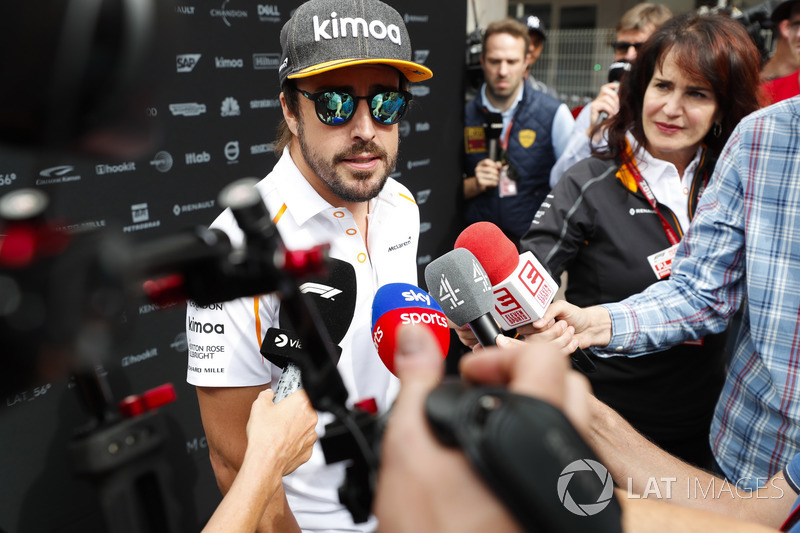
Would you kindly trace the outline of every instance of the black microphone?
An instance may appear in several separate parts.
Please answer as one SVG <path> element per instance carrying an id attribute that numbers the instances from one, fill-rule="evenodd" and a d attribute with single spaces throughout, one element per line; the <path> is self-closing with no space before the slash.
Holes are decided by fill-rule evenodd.
<path id="1" fill-rule="evenodd" d="M 498 161 L 499 157 L 498 149 L 499 141 L 502 133 L 503 123 L 502 115 L 499 113 L 486 111 L 485 114 L 484 130 L 487 143 L 488 158 L 494 161 Z"/>
<path id="2" fill-rule="evenodd" d="M 333 364 L 337 363 L 342 351 L 339 345 L 351 325 L 355 310 L 357 291 L 356 275 L 353 266 L 344 261 L 329 257 L 327 261 L 327 271 L 325 275 L 307 279 L 299 285 L 299 290 L 319 312 L 323 324 L 329 335 L 331 343 L 330 350 L 338 356 Z M 302 343 L 282 305 L 279 317 L 280 328 L 272 327 L 267 330 L 260 349 L 262 355 L 273 364 L 283 369 L 274 397 L 276 403 L 302 387 L 301 372 L 296 362 L 308 357 Z"/>
<path id="3" fill-rule="evenodd" d="M 496 346 L 496 337 L 502 333 L 489 311 L 493 306 L 493 295 L 491 283 L 484 269 L 472 253 L 464 248 L 458 248 L 447 253 L 428 264 L 425 270 L 425 277 L 429 292 L 440 304 L 446 316 L 459 327 L 468 324 L 482 346 Z"/>
<path id="4" fill-rule="evenodd" d="M 621 81 L 622 77 L 631 69 L 631 64 L 629 60 L 621 59 L 611 64 L 608 73 L 608 81 L 609 83 Z M 601 111 L 598 116 L 598 120 L 596 121 L 595 125 L 599 124 L 608 118 L 610 116 L 605 111 Z"/>

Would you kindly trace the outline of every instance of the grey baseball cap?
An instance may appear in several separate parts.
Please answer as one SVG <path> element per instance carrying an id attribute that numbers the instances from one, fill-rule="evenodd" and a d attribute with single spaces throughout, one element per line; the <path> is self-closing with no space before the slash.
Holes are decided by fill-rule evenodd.
<path id="1" fill-rule="evenodd" d="M 293 15 L 282 28 L 280 36 L 282 55 L 279 72 L 281 86 L 286 80 L 311 76 L 335 69 L 362 64 L 384 64 L 396 68 L 410 81 L 414 82 L 429 79 L 433 75 L 430 69 L 411 60 L 412 52 L 409 35 L 402 17 L 394 8 L 378 0 L 311 0 L 298 7 Z"/>

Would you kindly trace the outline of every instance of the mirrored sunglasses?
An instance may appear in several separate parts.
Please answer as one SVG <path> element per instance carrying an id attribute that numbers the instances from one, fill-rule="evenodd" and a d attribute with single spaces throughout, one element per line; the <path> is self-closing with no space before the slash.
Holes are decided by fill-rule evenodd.
<path id="1" fill-rule="evenodd" d="M 297 89 L 303 96 L 314 102 L 317 117 L 324 124 L 334 126 L 346 123 L 353 117 L 356 111 L 358 100 L 363 99 L 367 101 L 371 115 L 375 121 L 383 125 L 393 125 L 400 121 L 407 109 L 408 104 L 412 97 L 410 93 L 401 90 L 393 91 L 382 91 L 373 95 L 363 96 L 355 96 L 343 91 L 337 90 L 323 91 L 315 93 L 309 93 L 301 89 Z"/>

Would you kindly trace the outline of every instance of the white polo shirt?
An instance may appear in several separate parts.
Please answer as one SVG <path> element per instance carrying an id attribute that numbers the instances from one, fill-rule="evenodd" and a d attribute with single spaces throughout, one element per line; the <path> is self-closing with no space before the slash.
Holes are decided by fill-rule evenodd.
<path id="1" fill-rule="evenodd" d="M 390 178 L 380 194 L 370 202 L 368 221 L 369 252 L 350 212 L 344 208 L 332 206 L 319 196 L 294 165 L 287 148 L 271 173 L 257 185 L 286 247 L 291 250 L 306 249 L 329 242 L 331 257 L 350 263 L 355 270 L 357 289 L 354 317 L 341 343 L 342 353 L 337 367 L 348 390 L 350 402 L 371 398 L 375 399 L 381 412 L 388 408 L 398 392 L 399 382 L 383 365 L 371 340 L 371 307 L 375 293 L 380 286 L 394 282 L 417 283 L 416 259 L 419 234 L 419 210 L 407 188 Z M 245 298 L 203 308 L 190 303 L 187 308 L 187 338 L 189 345 L 187 381 L 195 386 L 226 387 L 269 385 L 274 389 L 282 371 L 260 355 L 260 344 L 268 328 L 279 327 L 279 299 L 271 294 L 254 298 Z M 353 524 L 351 515 L 339 502 L 337 491 L 344 478 L 344 464 L 326 465 L 318 442 L 310 460 L 284 479 L 284 486 L 290 506 L 303 531 L 372 531 L 377 526 L 374 518 L 363 524 Z M 224 230 L 235 244 L 241 242 L 243 236 L 230 210 L 225 210 L 210 227 Z M 332 418 L 328 413 L 321 413 L 317 430 L 320 435 Z"/>

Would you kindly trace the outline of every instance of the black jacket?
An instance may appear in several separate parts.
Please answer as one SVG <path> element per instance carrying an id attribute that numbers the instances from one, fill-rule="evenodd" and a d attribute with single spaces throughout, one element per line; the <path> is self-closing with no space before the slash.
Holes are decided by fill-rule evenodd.
<path id="1" fill-rule="evenodd" d="M 622 300 L 658 281 L 646 257 L 670 247 L 670 243 L 656 213 L 634 182 L 625 184 L 617 175 L 620 161 L 590 158 L 580 162 L 567 171 L 545 200 L 521 243 L 522 249 L 531 251 L 558 278 L 564 270 L 568 271 L 566 298 L 570 303 L 583 307 Z M 638 429 L 662 446 L 691 460 L 691 448 L 699 446 L 708 449 L 708 431 L 713 409 L 723 383 L 725 334 L 705 337 L 702 346 L 683 344 L 664 351 L 635 358 L 619 357 L 603 359 L 592 356 L 599 371 L 588 375 L 596 395 L 620 413 Z M 703 178 L 712 165 L 704 161 L 696 173 L 691 205 L 692 212 L 702 190 Z M 659 204 L 659 209 L 679 236 L 683 234 L 679 224 L 669 208 Z"/>

